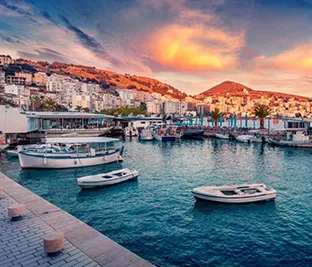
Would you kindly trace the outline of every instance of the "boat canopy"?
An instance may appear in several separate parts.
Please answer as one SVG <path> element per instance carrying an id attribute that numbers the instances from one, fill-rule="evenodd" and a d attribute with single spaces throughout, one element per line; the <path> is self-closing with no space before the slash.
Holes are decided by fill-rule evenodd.
<path id="1" fill-rule="evenodd" d="M 119 141 L 119 139 L 106 137 L 66 137 L 64 138 L 47 138 L 46 141 L 47 144 L 53 144 L 57 143 L 66 144 L 85 143 L 108 143 L 115 142 Z"/>

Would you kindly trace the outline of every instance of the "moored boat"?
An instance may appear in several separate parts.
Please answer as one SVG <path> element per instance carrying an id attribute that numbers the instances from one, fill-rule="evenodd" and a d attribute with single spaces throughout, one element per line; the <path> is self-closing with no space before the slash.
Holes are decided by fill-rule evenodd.
<path id="1" fill-rule="evenodd" d="M 203 139 L 204 135 L 204 130 L 200 129 L 192 128 L 187 128 L 182 130 L 182 138 L 187 139 Z"/>
<path id="2" fill-rule="evenodd" d="M 74 138 L 70 137 L 68 138 L 49 138 L 46 140 L 46 144 L 74 144 L 74 149 L 69 149 L 65 147 L 58 147 L 54 146 L 35 149 L 24 149 L 19 152 L 19 158 L 20 164 L 23 169 L 30 168 L 50 169 L 69 168 L 92 166 L 105 164 L 115 162 L 122 161 L 123 146 L 121 149 L 117 148 L 117 149 L 107 147 L 107 145 L 119 141 L 118 139 L 104 137 Z M 92 148 L 90 144 L 100 144 L 103 143 L 105 147 L 103 148 Z M 84 146 L 80 145 L 82 144 L 87 144 Z"/>
<path id="3" fill-rule="evenodd" d="M 236 140 L 236 141 L 244 143 L 249 143 L 253 142 L 253 136 L 251 135 L 240 135 L 235 138 Z"/>
<path id="4" fill-rule="evenodd" d="M 153 135 L 151 130 L 149 129 L 144 129 L 140 132 L 139 137 L 139 139 L 142 141 L 149 141 L 153 140 Z"/>
<path id="5" fill-rule="evenodd" d="M 221 186 L 204 186 L 193 189 L 192 193 L 195 198 L 200 200 L 204 200 L 216 202 L 237 204 L 242 203 L 247 203 L 272 200 L 276 197 L 276 190 L 268 188 L 265 184 L 241 184 L 243 185 Z"/>
<path id="6" fill-rule="evenodd" d="M 224 139 L 229 140 L 230 137 L 229 134 L 223 134 L 217 133 L 216 132 L 215 137 L 219 139 Z"/>
<path id="7" fill-rule="evenodd" d="M 292 129 L 286 129 L 285 131 L 286 135 L 286 139 L 282 139 L 278 140 L 270 138 L 268 139 L 268 143 L 272 145 L 289 147 L 308 148 L 312 148 L 312 143 L 307 134 L 306 136 L 306 130 L 304 129 L 294 129 L 290 128 Z"/>
<path id="8" fill-rule="evenodd" d="M 126 168 L 106 173 L 94 175 L 83 177 L 77 179 L 77 184 L 82 188 L 95 188 L 108 186 L 118 184 L 127 181 L 135 179 L 139 176 L 139 171 L 135 170 L 130 170 Z"/>

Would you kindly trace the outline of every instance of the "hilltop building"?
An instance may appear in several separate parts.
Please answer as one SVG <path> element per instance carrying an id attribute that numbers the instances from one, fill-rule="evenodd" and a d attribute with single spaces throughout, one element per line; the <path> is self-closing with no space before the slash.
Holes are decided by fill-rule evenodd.
<path id="1" fill-rule="evenodd" d="M 8 65 L 14 63 L 14 60 L 10 57 L 12 56 L 6 55 L 0 55 L 0 65 Z"/>

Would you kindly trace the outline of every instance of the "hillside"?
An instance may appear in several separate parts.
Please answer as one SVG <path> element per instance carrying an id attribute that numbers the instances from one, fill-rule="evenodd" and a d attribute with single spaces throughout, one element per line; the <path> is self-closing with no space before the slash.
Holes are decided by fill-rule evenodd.
<path id="1" fill-rule="evenodd" d="M 113 90 L 117 87 L 122 88 L 133 89 L 146 92 L 153 93 L 160 93 L 161 95 L 165 95 L 170 96 L 177 99 L 184 99 L 187 95 L 172 86 L 161 82 L 155 79 L 133 75 L 127 74 L 121 74 L 114 72 L 106 70 L 98 69 L 94 67 L 61 63 L 55 62 L 51 63 L 39 61 L 37 62 L 29 60 L 17 59 L 17 64 L 25 64 L 29 65 L 34 68 L 38 71 L 42 71 L 50 74 L 55 73 L 63 75 L 67 75 L 82 81 L 91 82 L 95 82 L 101 84 L 102 88 L 110 91 L 109 89 Z"/>
<path id="2" fill-rule="evenodd" d="M 266 91 L 254 90 L 242 84 L 230 81 L 225 81 L 195 96 L 196 99 L 201 100 L 209 96 L 238 97 L 245 97 L 249 96 L 252 100 L 253 99 L 261 97 L 269 97 L 284 98 L 282 99 L 288 100 L 289 98 L 293 98 L 299 100 L 312 100 L 311 98 L 300 96 L 283 93 L 277 92 Z"/>

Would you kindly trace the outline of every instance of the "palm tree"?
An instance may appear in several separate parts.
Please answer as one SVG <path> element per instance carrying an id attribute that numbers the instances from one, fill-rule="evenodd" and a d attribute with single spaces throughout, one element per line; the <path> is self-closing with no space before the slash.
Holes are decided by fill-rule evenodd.
<path id="1" fill-rule="evenodd" d="M 219 120 L 221 115 L 220 110 L 219 108 L 215 108 L 214 111 L 211 111 L 211 116 L 213 119 L 215 124 L 215 128 L 217 128 L 217 124 Z"/>
<path id="2" fill-rule="evenodd" d="M 45 100 L 43 104 L 49 111 L 55 111 L 57 109 L 57 105 L 56 101 L 50 98 L 49 98 Z"/>
<path id="3" fill-rule="evenodd" d="M 263 129 L 264 127 L 264 119 L 272 113 L 271 109 L 266 105 L 260 104 L 259 104 L 255 107 L 254 112 L 255 116 L 259 118 L 260 120 L 260 128 Z"/>
<path id="4" fill-rule="evenodd" d="M 32 111 L 35 111 L 39 109 L 42 104 L 41 100 L 39 96 L 30 96 L 30 102 L 32 107 Z"/>

